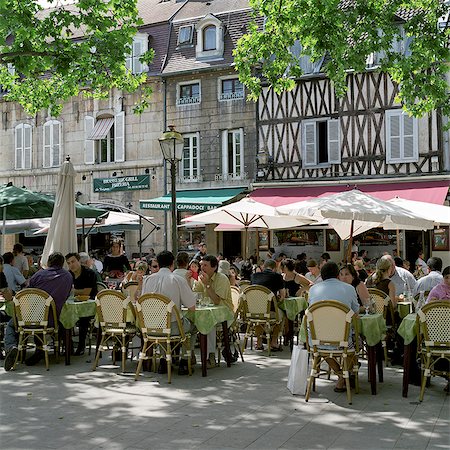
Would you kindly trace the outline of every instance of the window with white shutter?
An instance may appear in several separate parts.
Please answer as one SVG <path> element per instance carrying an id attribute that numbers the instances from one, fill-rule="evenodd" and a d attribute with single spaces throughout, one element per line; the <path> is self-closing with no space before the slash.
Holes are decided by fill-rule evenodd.
<path id="1" fill-rule="evenodd" d="M 192 133 L 183 135 L 184 143 L 182 158 L 181 163 L 181 167 L 180 174 L 181 182 L 194 182 L 199 181 L 199 162 L 200 158 L 199 151 L 199 133 Z"/>
<path id="2" fill-rule="evenodd" d="M 341 161 L 340 126 L 339 120 L 335 119 L 311 119 L 302 121 L 302 147 L 303 167 L 310 167 L 334 164 L 339 164 Z"/>
<path id="3" fill-rule="evenodd" d="M 32 147 L 32 129 L 31 125 L 27 124 L 20 124 L 15 127 L 15 169 L 31 169 Z"/>
<path id="4" fill-rule="evenodd" d="M 61 123 L 56 120 L 50 120 L 45 123 L 43 127 L 43 132 L 44 136 L 43 143 L 43 168 L 56 167 L 60 166 L 61 162 Z"/>
<path id="5" fill-rule="evenodd" d="M 116 114 L 114 120 L 114 131 L 115 135 L 114 138 L 115 154 L 113 160 L 116 162 L 121 162 L 125 161 L 125 114 L 123 111 Z"/>
<path id="6" fill-rule="evenodd" d="M 244 166 L 244 132 L 243 128 L 238 128 L 240 129 L 226 130 L 222 131 L 222 177 L 224 180 L 231 179 L 245 179 L 247 174 L 245 173 Z"/>
<path id="7" fill-rule="evenodd" d="M 140 61 L 140 59 L 148 50 L 148 35 L 141 33 L 137 33 L 134 37 L 131 50 L 131 54 L 127 55 L 126 60 L 126 68 L 134 74 L 139 74 L 148 71 L 148 66 Z"/>
<path id="8" fill-rule="evenodd" d="M 399 163 L 414 162 L 418 161 L 418 130 L 417 119 L 410 117 L 401 110 L 391 110 L 386 112 L 385 118 L 386 120 L 386 163 Z"/>

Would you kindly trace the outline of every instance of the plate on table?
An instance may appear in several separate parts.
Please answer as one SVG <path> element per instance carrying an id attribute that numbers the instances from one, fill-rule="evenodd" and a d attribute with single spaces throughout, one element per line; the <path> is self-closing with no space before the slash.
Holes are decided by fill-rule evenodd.
<path id="1" fill-rule="evenodd" d="M 77 302 L 82 302 L 86 301 L 90 299 L 90 296 L 88 295 L 77 295 L 79 296 L 75 296 L 74 301 Z"/>

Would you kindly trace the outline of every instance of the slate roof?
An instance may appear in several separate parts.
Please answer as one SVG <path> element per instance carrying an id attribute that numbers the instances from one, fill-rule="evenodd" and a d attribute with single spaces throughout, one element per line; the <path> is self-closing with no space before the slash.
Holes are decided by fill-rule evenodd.
<path id="1" fill-rule="evenodd" d="M 217 0 L 209 2 L 195 0 L 191 0 L 174 16 L 170 37 L 169 49 L 165 66 L 162 72 L 164 75 L 217 68 L 230 67 L 234 61 L 232 53 L 239 38 L 248 31 L 248 25 L 253 19 L 251 10 L 248 6 L 248 1 L 236 0 Z M 194 25 L 202 18 L 211 13 L 224 24 L 224 53 L 223 58 L 207 60 L 208 59 L 196 60 L 195 46 L 197 41 L 195 29 L 191 45 L 177 46 L 178 33 L 181 26 Z M 216 11 L 222 11 L 220 14 Z M 235 10 L 229 8 L 236 8 Z"/>

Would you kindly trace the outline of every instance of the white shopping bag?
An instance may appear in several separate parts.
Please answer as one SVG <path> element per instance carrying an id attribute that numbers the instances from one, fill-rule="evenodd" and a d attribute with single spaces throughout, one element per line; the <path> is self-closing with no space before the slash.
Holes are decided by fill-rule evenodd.
<path id="1" fill-rule="evenodd" d="M 308 351 L 301 346 L 296 344 L 293 348 L 291 359 L 291 363 L 289 372 L 288 377 L 287 387 L 293 395 L 306 395 L 308 372 Z"/>

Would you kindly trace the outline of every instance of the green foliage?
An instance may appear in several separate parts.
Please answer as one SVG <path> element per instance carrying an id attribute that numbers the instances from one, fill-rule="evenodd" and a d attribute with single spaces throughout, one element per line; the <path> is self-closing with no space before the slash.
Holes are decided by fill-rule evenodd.
<path id="1" fill-rule="evenodd" d="M 130 92 L 136 91 L 146 79 L 146 74 L 134 75 L 127 71 L 125 65 L 126 55 L 131 53 L 133 37 L 141 23 L 136 6 L 136 0 L 80 0 L 75 4 L 63 6 L 59 0 L 49 0 L 53 8 L 43 10 L 38 0 L 3 0 L 0 4 L 0 85 L 8 91 L 6 99 L 19 102 L 29 114 L 35 114 L 39 109 L 50 108 L 51 114 L 55 116 L 60 113 L 63 102 L 81 91 L 87 95 L 103 99 L 113 87 Z M 140 60 L 148 64 L 152 60 L 154 53 L 151 49 Z"/>
<path id="2" fill-rule="evenodd" d="M 379 69 L 388 73 L 400 88 L 399 97 L 404 109 L 411 115 L 418 117 L 434 109 L 441 108 L 445 115 L 450 115 L 450 94 L 448 81 L 444 77 L 448 75 L 450 30 L 448 23 L 438 27 L 439 19 L 447 14 L 449 7 L 441 0 L 355 0 L 351 1 L 331 0 L 249 0 L 255 12 L 255 22 L 249 27 L 249 32 L 240 39 L 234 53 L 236 69 L 239 73 L 240 81 L 246 85 L 250 99 L 256 100 L 260 95 L 263 83 L 267 83 L 278 93 L 292 89 L 303 72 L 299 63 L 301 57 L 308 56 L 314 62 L 326 56 L 323 69 L 334 84 L 337 95 L 341 97 L 345 94 L 347 87 L 346 79 L 349 72 L 365 72 L 367 59 L 374 51 L 380 56 Z M 395 43 L 406 36 L 410 42 L 408 51 L 395 51 Z M 301 44 L 301 54 L 296 54 L 292 49 L 296 42 Z M 262 23 L 263 18 L 264 26 L 257 26 L 257 22 Z M 403 28 L 405 36 L 401 36 Z"/>

